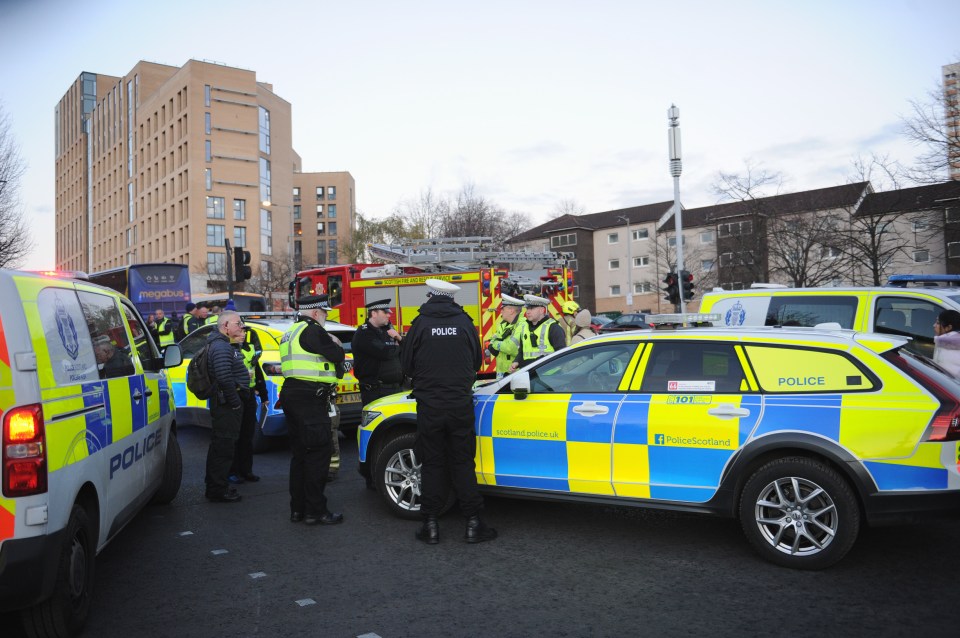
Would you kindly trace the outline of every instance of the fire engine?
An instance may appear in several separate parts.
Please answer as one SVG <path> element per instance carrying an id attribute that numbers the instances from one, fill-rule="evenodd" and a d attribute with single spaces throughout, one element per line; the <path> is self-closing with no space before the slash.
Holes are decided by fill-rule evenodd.
<path id="1" fill-rule="evenodd" d="M 455 299 L 473 320 L 484 346 L 492 338 L 502 293 L 521 297 L 525 294 L 535 294 L 550 299 L 550 313 L 559 319 L 562 303 L 573 299 L 573 273 L 566 265 L 567 255 L 555 252 L 501 251 L 491 249 L 492 237 L 466 237 L 414 240 L 400 244 L 368 244 L 367 251 L 378 263 L 359 263 L 343 265 L 313 266 L 299 272 L 290 286 L 289 301 L 294 309 L 296 299 L 306 294 L 327 294 L 332 310 L 328 315 L 329 320 L 357 326 L 366 321 L 365 303 L 390 297 L 396 327 L 402 334 L 407 331 L 427 296 L 426 280 L 432 278 L 448 281 L 462 287 Z M 485 356 L 481 376 L 495 375 L 495 359 Z M 528 265 L 531 270 L 509 270 Z"/>

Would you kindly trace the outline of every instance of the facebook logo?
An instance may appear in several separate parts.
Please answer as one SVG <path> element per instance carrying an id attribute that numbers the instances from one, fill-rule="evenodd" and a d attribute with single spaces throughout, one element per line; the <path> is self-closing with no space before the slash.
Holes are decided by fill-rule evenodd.
<path id="1" fill-rule="evenodd" d="M 663 445 L 664 443 L 664 434 L 656 434 L 655 437 L 655 444 L 658 445 Z"/>

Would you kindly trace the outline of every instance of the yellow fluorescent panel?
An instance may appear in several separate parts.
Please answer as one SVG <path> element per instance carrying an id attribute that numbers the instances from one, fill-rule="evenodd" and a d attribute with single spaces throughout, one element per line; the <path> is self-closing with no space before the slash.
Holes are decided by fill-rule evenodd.
<path id="1" fill-rule="evenodd" d="M 606 443 L 568 442 L 566 446 L 567 451 L 568 477 L 571 482 L 575 479 L 580 480 L 610 483 L 611 477 L 611 463 L 610 446 Z"/>
<path id="2" fill-rule="evenodd" d="M 649 484 L 650 480 L 648 446 L 635 444 L 613 444 L 613 480 L 617 485 L 617 493 L 622 493 L 621 483 L 630 483 Z M 649 489 L 646 490 L 649 496 Z"/>
<path id="3" fill-rule="evenodd" d="M 523 400 L 517 400 L 508 394 L 498 397 L 494 407 L 492 429 L 493 436 L 499 438 L 539 439 L 562 441 L 566 440 L 566 417 L 570 395 L 531 395 Z"/>
<path id="4" fill-rule="evenodd" d="M 479 460 L 477 467 L 478 480 L 483 483 L 491 485 L 496 485 L 495 472 L 495 466 L 493 446 L 493 441 L 491 437 L 481 436 L 477 436 Z"/>

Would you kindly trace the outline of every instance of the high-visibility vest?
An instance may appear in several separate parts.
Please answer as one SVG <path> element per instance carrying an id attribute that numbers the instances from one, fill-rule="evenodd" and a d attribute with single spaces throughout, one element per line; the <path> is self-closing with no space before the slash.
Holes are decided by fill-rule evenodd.
<path id="1" fill-rule="evenodd" d="M 219 315 L 213 314 L 211 314 L 205 319 L 204 324 L 215 324 L 217 323 L 219 319 Z"/>
<path id="2" fill-rule="evenodd" d="M 256 352 L 251 344 L 243 343 L 240 347 L 241 353 L 243 356 L 244 364 L 250 377 L 249 387 L 253 388 L 256 384 L 255 362 Z"/>
<path id="3" fill-rule="evenodd" d="M 507 372 L 520 351 L 522 331 L 523 327 L 521 322 L 527 322 L 524 318 L 518 316 L 514 323 L 508 323 L 500 316 L 495 329 L 495 335 L 491 341 L 491 345 L 498 351 L 496 358 L 496 372 Z"/>
<path id="4" fill-rule="evenodd" d="M 281 371 L 284 378 L 297 378 L 305 381 L 337 384 L 335 365 L 320 355 L 306 351 L 300 344 L 300 335 L 307 326 L 307 322 L 298 322 L 282 337 L 279 349 L 281 358 Z"/>
<path id="5" fill-rule="evenodd" d="M 157 324 L 157 329 L 159 336 L 159 344 L 162 348 L 175 342 L 175 336 L 172 331 L 172 330 L 166 334 L 159 332 L 166 328 L 170 321 L 168 318 L 164 317 L 162 321 Z"/>
<path id="6" fill-rule="evenodd" d="M 556 320 L 551 317 L 547 319 L 534 329 L 528 322 L 523 328 L 523 332 L 521 336 L 523 359 L 527 362 L 541 357 L 556 350 L 549 341 L 548 334 L 551 326 L 557 324 Z M 537 345 L 534 347 L 531 336 L 535 331 L 537 335 Z"/>

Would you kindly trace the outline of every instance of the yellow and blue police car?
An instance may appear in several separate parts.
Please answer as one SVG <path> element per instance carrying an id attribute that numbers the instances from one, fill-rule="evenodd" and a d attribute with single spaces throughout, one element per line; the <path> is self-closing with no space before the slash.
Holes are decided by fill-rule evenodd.
<path id="1" fill-rule="evenodd" d="M 929 510 L 960 509 L 960 385 L 930 361 L 905 350 L 906 338 L 839 330 L 764 327 L 736 329 L 704 328 L 670 331 L 640 331 L 597 336 L 546 357 L 505 378 L 474 390 L 477 479 L 482 491 L 501 495 L 684 510 L 739 518 L 750 544 L 767 560 L 794 568 L 820 569 L 838 562 L 855 543 L 861 524 L 897 521 Z M 416 401 L 401 393 L 366 405 L 358 434 L 360 470 L 372 482 L 395 514 L 413 517 L 419 512 L 419 466 L 414 452 Z"/>
<path id="2" fill-rule="evenodd" d="M 2 423 L 2 493 L 0 497 L 0 611 L 19 610 L 29 636 L 68 636 L 80 630 L 88 614 L 93 591 L 95 555 L 149 502 L 171 502 L 180 488 L 182 461 L 176 434 L 174 402 L 163 368 L 181 363 L 179 347 L 171 345 L 162 356 L 133 304 L 114 291 L 81 281 L 0 269 L 0 416 Z"/>
<path id="3" fill-rule="evenodd" d="M 261 418 L 254 433 L 253 450 L 258 453 L 268 449 L 271 439 L 287 435 L 286 421 L 282 409 L 276 407 L 283 381 L 280 365 L 279 343 L 283 335 L 292 325 L 292 319 L 272 318 L 263 314 L 240 313 L 246 326 L 257 334 L 262 348 L 260 366 L 263 371 L 269 398 L 266 414 L 258 407 Z M 189 334 L 179 342 L 184 360 L 180 366 L 169 371 L 170 381 L 178 415 L 178 421 L 183 425 L 193 425 L 210 426 L 208 401 L 196 398 L 186 387 L 186 373 L 189 362 L 205 344 L 210 331 L 217 327 L 213 324 L 207 324 Z M 329 321 L 324 325 L 328 332 L 340 339 L 347 354 L 345 375 L 338 383 L 336 402 L 339 414 L 341 428 L 359 424 L 362 407 L 358 383 L 352 372 L 351 340 L 355 329 L 350 326 Z"/>

